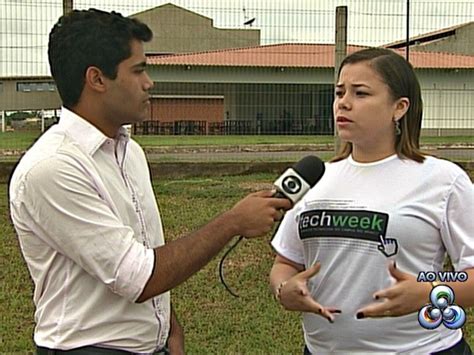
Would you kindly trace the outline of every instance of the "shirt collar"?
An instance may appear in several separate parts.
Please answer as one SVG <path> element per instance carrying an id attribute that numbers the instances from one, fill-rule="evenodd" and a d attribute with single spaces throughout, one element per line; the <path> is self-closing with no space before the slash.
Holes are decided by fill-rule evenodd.
<path id="1" fill-rule="evenodd" d="M 63 106 L 61 109 L 61 116 L 58 124 L 58 128 L 62 129 L 80 145 L 88 154 L 92 155 L 107 141 L 112 139 L 108 137 L 92 124 L 80 116 Z M 129 137 L 128 131 L 123 127 L 121 127 L 115 139 L 116 140 L 123 140 L 127 141 Z"/>

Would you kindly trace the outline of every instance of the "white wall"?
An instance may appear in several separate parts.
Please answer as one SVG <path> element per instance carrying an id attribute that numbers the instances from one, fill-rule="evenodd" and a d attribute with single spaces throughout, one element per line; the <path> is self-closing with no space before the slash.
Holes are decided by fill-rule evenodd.
<path id="1" fill-rule="evenodd" d="M 470 69 L 460 69 L 458 70 L 421 70 L 417 71 L 421 86 L 424 105 L 424 113 L 423 128 L 448 129 L 474 129 L 474 70 Z"/>

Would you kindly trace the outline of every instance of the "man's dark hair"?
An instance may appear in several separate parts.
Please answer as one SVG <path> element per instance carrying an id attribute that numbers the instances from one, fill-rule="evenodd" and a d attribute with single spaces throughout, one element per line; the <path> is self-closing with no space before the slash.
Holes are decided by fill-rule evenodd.
<path id="1" fill-rule="evenodd" d="M 134 39 L 146 42 L 150 41 L 153 35 L 149 27 L 145 24 L 135 19 L 124 17 L 119 13 L 115 12 L 110 13 L 95 9 L 75 10 L 61 17 L 52 29 L 49 36 L 48 55 L 51 73 L 55 81 L 64 106 L 71 108 L 77 104 L 84 86 L 85 74 L 88 67 L 94 66 L 100 69 L 107 78 L 116 79 L 118 64 L 131 56 L 131 41 Z"/>

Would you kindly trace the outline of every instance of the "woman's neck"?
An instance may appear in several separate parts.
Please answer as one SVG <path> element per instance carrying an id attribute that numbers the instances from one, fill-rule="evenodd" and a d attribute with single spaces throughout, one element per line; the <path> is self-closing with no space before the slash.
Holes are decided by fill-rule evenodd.
<path id="1" fill-rule="evenodd" d="M 353 145 L 352 153 L 352 157 L 354 161 L 362 163 L 368 163 L 372 162 L 379 161 L 397 153 L 394 148 L 382 149 L 364 149 Z"/>

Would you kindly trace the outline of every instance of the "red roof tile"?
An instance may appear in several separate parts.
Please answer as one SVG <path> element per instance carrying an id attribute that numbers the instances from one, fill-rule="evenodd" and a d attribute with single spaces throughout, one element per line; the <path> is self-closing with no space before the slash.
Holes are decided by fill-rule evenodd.
<path id="1" fill-rule="evenodd" d="M 149 56 L 146 61 L 151 65 L 179 65 L 202 66 L 224 66 L 247 67 L 284 67 L 307 68 L 329 68 L 334 66 L 334 45 L 326 44 L 275 44 L 244 48 L 228 49 L 212 51 L 158 56 Z M 474 68 L 474 56 L 463 55 L 448 53 L 430 52 L 410 51 L 410 61 L 415 68 Z M 349 53 L 366 48 L 361 46 L 348 46 Z M 404 50 L 397 50 L 400 55 L 405 56 Z"/>

